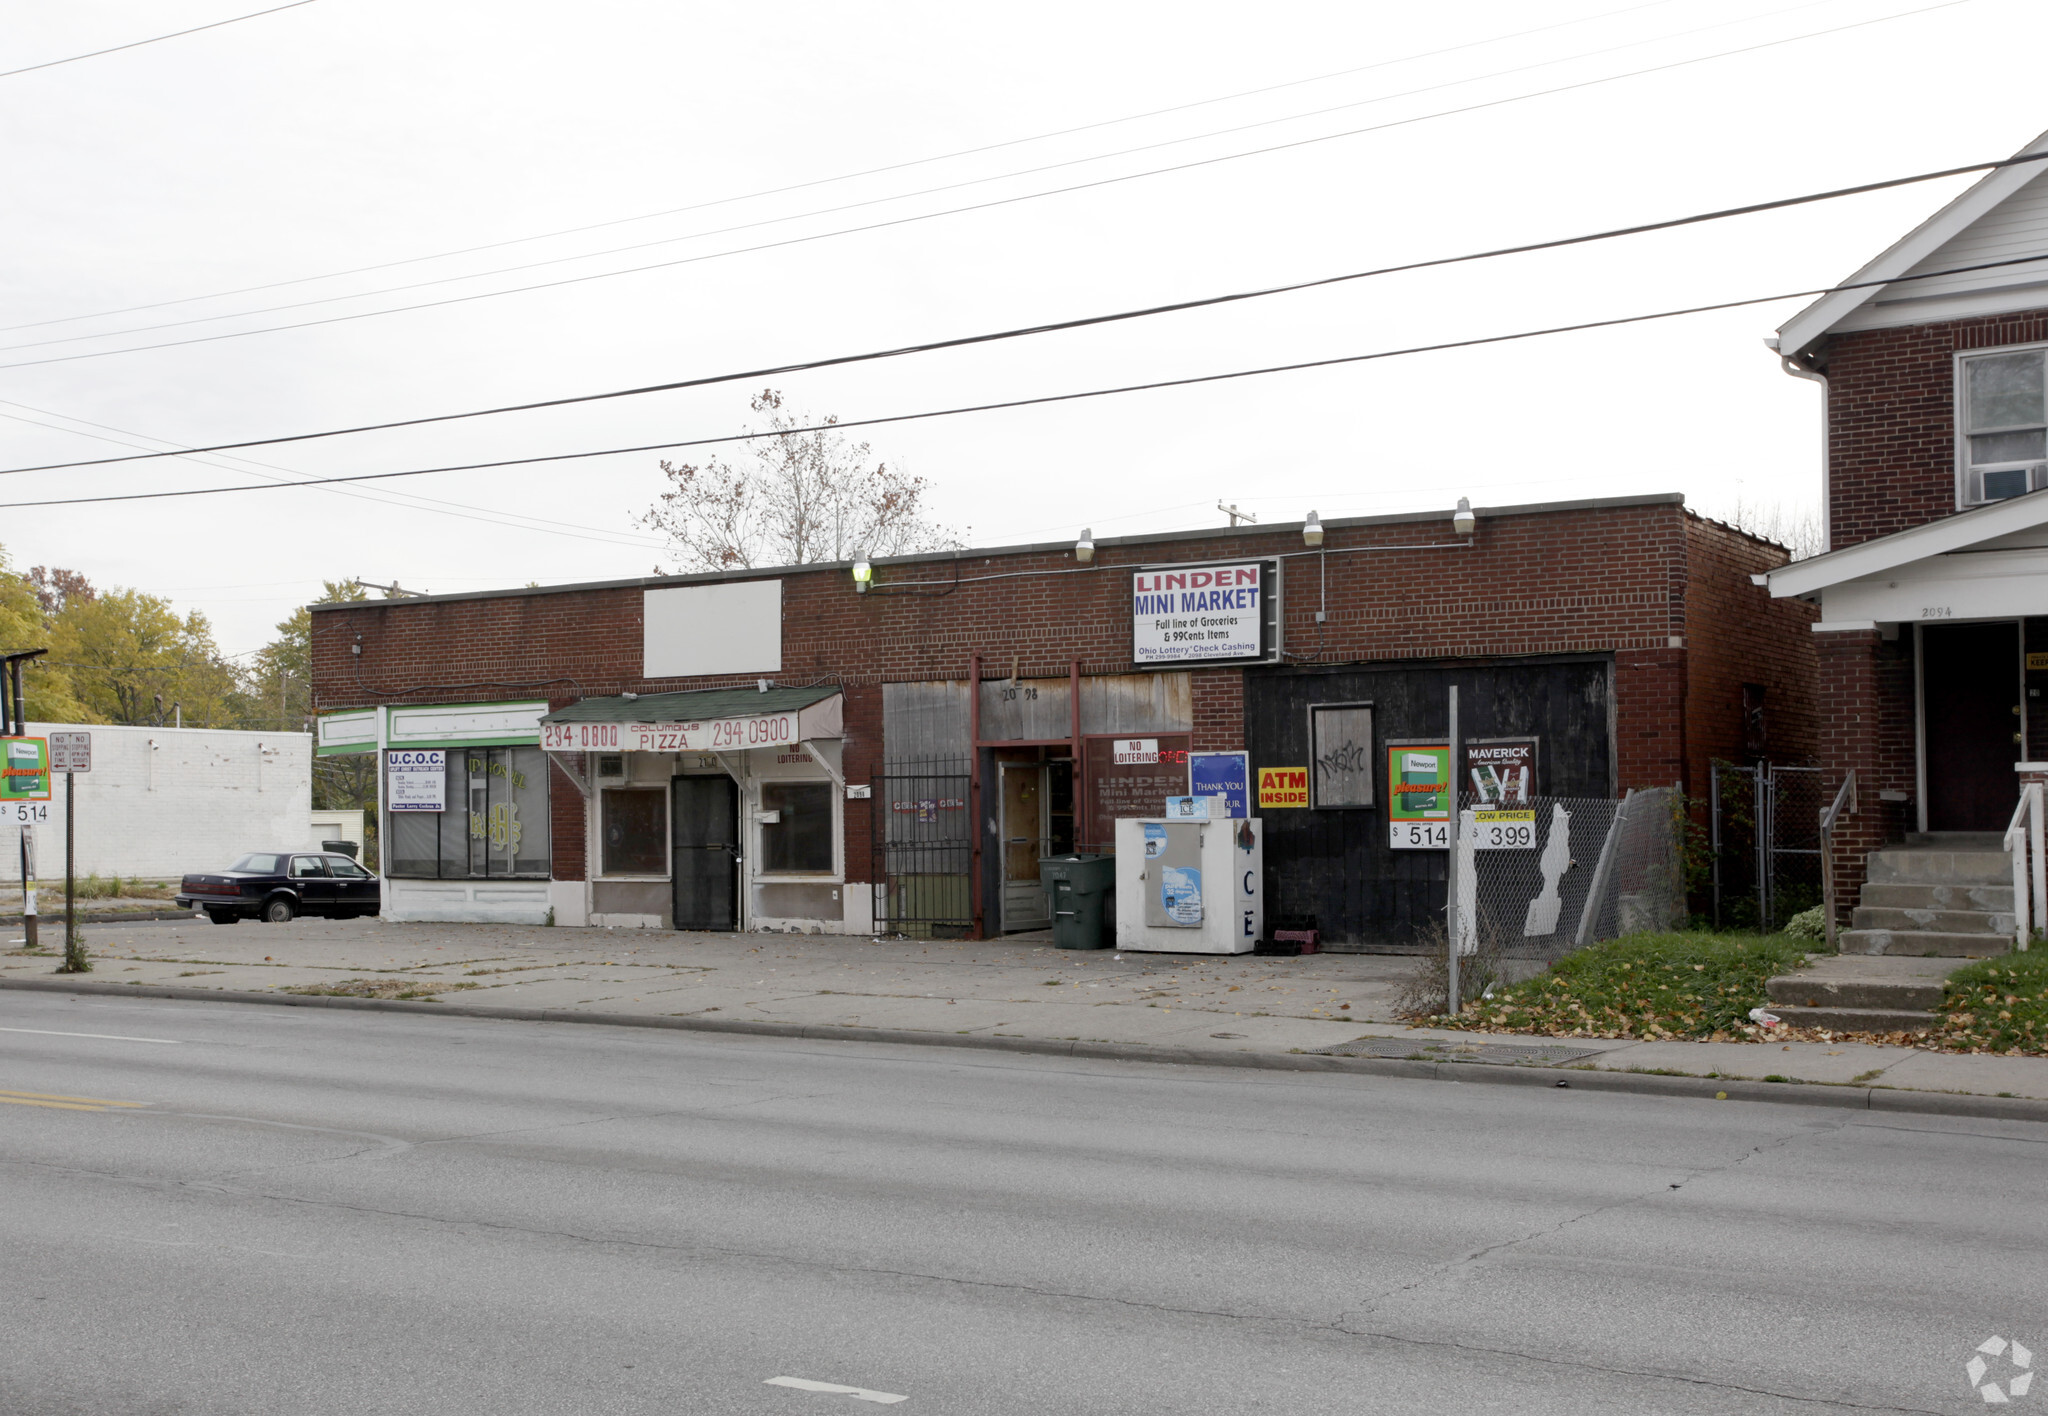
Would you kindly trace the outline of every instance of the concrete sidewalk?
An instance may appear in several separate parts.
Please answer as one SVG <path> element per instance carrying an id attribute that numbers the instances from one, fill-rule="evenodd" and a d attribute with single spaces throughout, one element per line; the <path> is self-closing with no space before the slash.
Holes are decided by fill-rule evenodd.
<path id="1" fill-rule="evenodd" d="M 1960 1056 L 1865 1044 L 1640 1042 L 1541 1038 L 1406 1028 L 1393 1007 L 1414 963 L 1405 957 L 1328 954 L 1286 958 L 1061 952 L 1042 935 L 977 942 L 879 940 L 854 937 L 573 930 L 544 927 L 302 920 L 286 925 L 217 926 L 196 918 L 174 922 L 93 926 L 85 931 L 96 969 L 79 981 L 94 986 L 150 985 L 252 996 L 316 990 L 435 1000 L 452 1008 L 546 1010 L 551 1016 L 645 1018 L 970 1037 L 990 1042 L 1103 1044 L 1169 1052 L 1287 1054 L 1320 1052 L 1371 1038 L 1399 1039 L 1419 1050 L 1431 1044 L 1569 1045 L 1592 1055 L 1571 1064 L 1603 1071 L 1871 1087 L 2048 1100 L 2048 1059 Z M 0 954 L 0 985 L 62 986 L 53 952 L 29 956 L 17 948 Z"/>

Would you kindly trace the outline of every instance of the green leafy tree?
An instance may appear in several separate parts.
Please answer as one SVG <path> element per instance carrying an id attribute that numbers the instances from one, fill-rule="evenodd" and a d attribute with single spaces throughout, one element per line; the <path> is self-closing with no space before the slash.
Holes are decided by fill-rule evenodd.
<path id="1" fill-rule="evenodd" d="M 0 549 L 0 649 L 7 652 L 52 647 L 43 601 L 36 582 L 11 570 L 5 551 Z M 23 678 L 26 719 L 45 722 L 104 722 L 79 701 L 61 654 L 53 653 L 45 658 L 26 663 Z"/>
<path id="2" fill-rule="evenodd" d="M 275 727 L 303 732 L 315 714 L 310 682 L 310 667 L 312 623 L 309 607 L 302 606 L 275 626 L 275 637 L 252 657 L 245 681 L 251 727 Z M 324 580 L 320 603 L 367 600 L 368 591 L 352 580 Z M 330 808 L 341 803 L 322 803 Z"/>
<path id="3" fill-rule="evenodd" d="M 248 703 L 233 666 L 219 652 L 206 616 L 196 611 L 180 618 L 168 600 L 130 588 L 68 598 L 47 625 L 52 659 L 67 667 L 76 697 L 93 720 L 121 724 L 167 724 L 180 717 L 189 726 L 238 727 L 247 716 Z"/>

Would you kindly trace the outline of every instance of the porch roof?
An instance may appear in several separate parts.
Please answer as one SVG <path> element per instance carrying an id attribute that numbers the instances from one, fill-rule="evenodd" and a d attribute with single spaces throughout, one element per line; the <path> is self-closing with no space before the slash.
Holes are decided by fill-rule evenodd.
<path id="1" fill-rule="evenodd" d="M 842 693 L 841 687 L 831 686 L 715 689 L 587 698 L 545 715 L 542 723 L 669 723 L 702 722 L 796 712 Z"/>
<path id="2" fill-rule="evenodd" d="M 1998 547 L 1987 544 L 2048 526 L 2048 488 L 1959 513 L 1838 550 L 1801 560 L 1752 577 L 1754 582 L 1767 587 L 1774 598 L 1809 597 L 1843 583 L 1892 571 L 1945 554 L 1974 551 L 2020 550 L 2021 546 Z"/>

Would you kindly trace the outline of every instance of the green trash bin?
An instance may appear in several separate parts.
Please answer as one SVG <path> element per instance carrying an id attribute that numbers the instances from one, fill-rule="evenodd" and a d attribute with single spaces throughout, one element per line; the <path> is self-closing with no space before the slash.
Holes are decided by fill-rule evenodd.
<path id="1" fill-rule="evenodd" d="M 1114 918 L 1115 858 L 1108 855 L 1075 854 L 1044 858 L 1040 860 L 1041 880 L 1050 898 L 1055 946 L 1064 949 L 1106 949 L 1114 946 Z"/>

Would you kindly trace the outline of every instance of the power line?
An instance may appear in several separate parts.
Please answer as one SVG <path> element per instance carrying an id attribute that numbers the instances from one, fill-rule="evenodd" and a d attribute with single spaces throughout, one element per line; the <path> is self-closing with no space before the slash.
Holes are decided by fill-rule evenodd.
<path id="1" fill-rule="evenodd" d="M 839 421 L 768 432 L 756 432 L 444 466 L 318 478 L 292 484 L 263 484 L 8 502 L 0 502 L 0 509 L 124 502 L 359 482 L 491 469 L 727 444 L 822 431 L 839 431 L 1224 382 L 1272 374 L 1306 371 L 1427 353 L 1494 345 L 1553 335 L 1598 330 L 1805 298 L 1810 299 L 1838 292 L 2042 262 L 2048 255 L 2037 254 L 1910 275 L 1808 289 L 1509 333 L 1277 365 L 863 419 Z"/>
<path id="2" fill-rule="evenodd" d="M 494 250 L 775 196 L 1039 142 L 1256 96 L 1426 59 L 1672 4 L 1677 0 L 1649 0 L 1641 4 L 1340 70 L 978 146 L 641 214 L 342 270 L 85 314 L 0 326 L 4 332 L 127 314 L 340 278 Z"/>
<path id="3" fill-rule="evenodd" d="M 403 491 L 380 489 L 376 491 L 327 488 L 330 493 L 412 511 L 421 511 L 525 531 L 557 535 L 634 548 L 660 549 L 667 544 L 663 539 L 529 516 L 496 508 L 481 507 Z M 2 405 L 103 430 L 94 434 L 1 411 L 0 417 L 72 435 L 134 447 L 172 441 L 2 399 Z M 164 455 L 289 485 L 303 479 L 301 471 L 240 457 L 219 458 L 192 456 L 189 450 L 173 448 Z M 228 463 L 239 463 L 262 471 L 247 471 Z"/>
<path id="4" fill-rule="evenodd" d="M 1592 87 L 1833 34 L 1965 4 L 1972 0 L 1944 0 L 1932 5 L 1650 67 L 1378 124 L 1066 186 L 749 246 L 605 272 L 597 272 L 496 291 L 486 291 L 407 305 L 121 348 L 73 353 L 0 364 L 0 370 L 41 366 L 194 345 L 357 321 L 386 315 L 465 304 L 506 295 L 546 290 L 832 239 L 991 209 L 1289 150 Z M 25 349 L 39 346 L 25 343 L 11 348 Z"/>
<path id="5" fill-rule="evenodd" d="M 293 0 L 291 3 L 191 28 L 86 53 L 6 71 L 0 71 L 0 79 L 6 78 L 103 56 L 210 30 L 314 3 L 314 0 Z"/>
<path id="6" fill-rule="evenodd" d="M 1834 3 L 1830 0 L 1810 0 L 1763 16 L 1747 16 L 1483 74 L 1224 128 L 923 188 L 600 250 L 535 260 L 508 267 L 431 278 L 395 287 L 313 298 L 289 303 L 0 346 L 0 354 L 137 335 L 362 300 L 530 271 L 808 220 L 1086 165 L 1384 103 L 1586 59 Z M 674 261 L 593 273 L 564 283 L 599 280 L 772 249 L 784 243 L 773 242 Z M 359 312 L 346 319 L 366 318 L 552 288 L 558 281 L 477 293 L 454 302 L 434 302 Z M 236 338 L 306 326 L 290 324 L 235 332 L 222 336 Z M 809 240 L 876 229 L 863 226 L 803 238 Z M 1063 188 L 1028 195 L 1028 201 L 1077 189 Z M 85 357 L 100 357 L 133 350 L 100 350 Z M 1111 180 L 1126 181 L 1153 174 L 1139 172 Z M 919 221 L 959 212 L 921 214 Z M 978 204 L 958 209 L 962 212 L 980 209 Z"/>
<path id="7" fill-rule="evenodd" d="M 858 364 L 1090 327 L 1246 301 L 1401 273 L 1556 249 L 1783 209 L 1967 174 L 2048 160 L 2048 152 L 2027 154 L 1612 229 L 1447 256 L 1231 293 L 847 355 L 793 362 L 734 372 L 489 408 L 183 449 L 184 454 L 226 452 L 683 390 Z M 0 475 L 108 466 L 183 454 L 157 451 L 130 456 L 0 468 Z"/>

